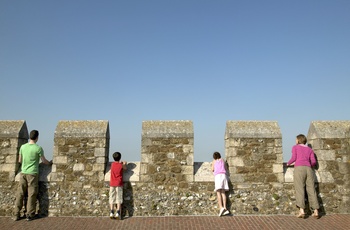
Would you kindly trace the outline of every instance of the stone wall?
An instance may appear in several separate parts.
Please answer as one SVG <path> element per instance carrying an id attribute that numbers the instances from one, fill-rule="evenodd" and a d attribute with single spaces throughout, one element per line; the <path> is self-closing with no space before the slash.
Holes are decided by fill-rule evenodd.
<path id="1" fill-rule="evenodd" d="M 15 181 L 15 177 L 19 167 L 18 160 L 19 150 L 21 145 L 27 143 L 29 136 L 28 134 L 26 122 L 22 120 L 20 121 L 5 121 L 0 121 L 0 196 L 1 201 L 0 216 L 10 215 L 11 214 L 10 210 L 13 210 L 14 206 L 14 195 L 17 187 Z"/>
<path id="2" fill-rule="evenodd" d="M 106 208 L 104 201 L 108 195 L 105 188 L 104 177 L 108 160 L 109 148 L 109 126 L 108 121 L 60 121 L 57 126 L 54 138 L 54 147 L 52 171 L 51 175 L 49 193 L 50 201 L 49 214 L 57 216 L 64 215 L 64 216 L 77 215 L 101 215 Z"/>
<path id="3" fill-rule="evenodd" d="M 129 162 L 124 173 L 124 193 L 123 214 L 127 216 L 206 215 L 217 215 L 218 210 L 216 196 L 210 162 L 194 162 L 194 136 L 192 121 L 143 121 L 142 128 L 141 162 Z M 55 130 L 53 166 L 40 165 L 40 189 L 38 211 L 41 215 L 58 216 L 107 216 L 109 212 L 108 204 L 110 167 L 109 157 L 109 121 L 60 121 Z M 282 156 L 282 136 L 277 122 L 269 121 L 228 121 L 226 125 L 225 140 L 225 155 L 229 167 L 230 189 L 228 196 L 228 205 L 233 214 L 289 214 L 296 212 L 293 179 L 293 167 L 284 167 Z M 309 129 L 308 140 L 314 149 L 318 159 L 319 167 L 316 172 L 318 182 L 316 186 L 321 204 L 321 211 L 328 214 L 335 213 L 349 213 L 349 153 L 350 121 L 326 121 L 324 122 L 312 122 Z M 20 145 L 27 142 L 28 134 L 25 121 L 0 121 L 0 173 L 2 182 L 0 186 L 0 216 L 8 216 L 12 214 L 18 176 L 14 178 L 18 168 L 17 160 Z M 127 160 L 127 154 L 122 153 L 122 160 Z"/>
<path id="4" fill-rule="evenodd" d="M 345 121 L 315 121 L 311 123 L 308 135 L 308 142 L 314 150 L 317 156 L 318 165 L 317 174 L 317 179 L 318 183 L 316 188 L 319 194 L 319 200 L 322 206 L 322 211 L 330 213 L 350 213 L 350 131 L 350 122 Z"/>
<path id="5" fill-rule="evenodd" d="M 228 121 L 226 125 L 225 142 L 226 158 L 229 166 L 230 176 L 233 188 L 230 199 L 232 204 L 232 211 L 235 213 L 258 214 L 256 213 L 267 214 L 280 214 L 290 212 L 290 204 L 287 205 L 282 198 L 285 194 L 283 191 L 283 184 L 284 180 L 283 173 L 282 136 L 277 122 L 267 121 Z"/>

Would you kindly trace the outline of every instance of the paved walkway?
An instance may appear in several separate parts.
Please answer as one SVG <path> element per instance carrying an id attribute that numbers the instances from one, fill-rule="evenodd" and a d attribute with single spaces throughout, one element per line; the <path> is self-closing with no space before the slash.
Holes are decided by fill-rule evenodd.
<path id="1" fill-rule="evenodd" d="M 199 230 L 208 229 L 218 230 L 225 229 L 255 229 L 259 230 L 266 229 L 289 229 L 294 230 L 298 229 L 331 230 L 350 230 L 350 214 L 337 214 L 324 216 L 319 219 L 314 219 L 312 216 L 305 219 L 300 219 L 293 216 L 280 215 L 266 216 L 226 216 L 222 217 L 212 216 L 182 216 L 160 217 L 133 217 L 122 220 L 112 220 L 107 217 L 48 217 L 34 220 L 29 222 L 24 219 L 18 221 L 14 221 L 9 217 L 0 217 L 0 229 L 5 230 L 9 229 L 13 230 L 20 229 L 44 229 L 49 230 L 53 229 L 58 230 L 62 229 L 77 230 L 119 229 L 128 230 L 147 229 L 145 230 L 162 229 Z"/>

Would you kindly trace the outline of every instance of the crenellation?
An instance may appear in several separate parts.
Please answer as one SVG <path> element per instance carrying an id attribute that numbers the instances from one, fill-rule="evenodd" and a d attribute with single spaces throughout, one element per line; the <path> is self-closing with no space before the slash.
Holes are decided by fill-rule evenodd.
<path id="1" fill-rule="evenodd" d="M 123 215 L 138 216 L 201 215 L 216 215 L 218 210 L 214 185 L 214 178 L 211 169 L 211 162 L 194 162 L 194 137 L 192 121 L 146 121 L 142 122 L 141 162 L 128 162 L 127 169 L 124 173 L 124 192 Z M 48 216 L 108 216 L 108 206 L 110 169 L 109 148 L 109 121 L 98 121 L 60 121 L 55 129 L 53 166 L 40 165 L 40 192 L 39 196 L 40 214 Z M 289 214 L 296 212 L 293 179 L 294 167 L 286 167 L 283 162 L 282 137 L 278 123 L 274 121 L 227 121 L 225 133 L 225 153 L 221 153 L 227 162 L 230 189 L 227 193 L 229 208 L 233 214 L 260 214 L 264 215 L 279 214 Z M 314 150 L 318 161 L 318 167 L 315 171 L 316 183 L 315 185 L 321 207 L 320 211 L 327 214 L 338 213 L 350 213 L 349 185 L 350 159 L 350 121 L 314 121 L 309 125 L 308 142 Z M 25 121 L 0 121 L 0 197 L 1 203 L 0 216 L 10 216 L 13 209 L 14 196 L 19 178 L 17 161 L 20 146 L 28 141 L 28 133 Z M 122 155 L 122 160 L 127 160 L 127 156 Z"/>

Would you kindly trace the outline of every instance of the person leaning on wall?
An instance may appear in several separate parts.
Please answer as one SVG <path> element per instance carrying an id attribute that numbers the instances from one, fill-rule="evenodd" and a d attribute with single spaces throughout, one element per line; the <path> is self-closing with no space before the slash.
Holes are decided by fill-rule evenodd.
<path id="1" fill-rule="evenodd" d="M 299 209 L 299 214 L 296 216 L 299 218 L 305 218 L 305 186 L 310 205 L 313 210 L 312 216 L 319 219 L 319 215 L 318 208 L 319 210 L 319 205 L 315 188 L 315 176 L 314 172 L 312 168 L 316 166 L 316 160 L 314 152 L 310 147 L 306 145 L 307 139 L 305 135 L 299 134 L 296 138 L 296 144 L 292 148 L 292 155 L 291 159 L 287 163 L 287 167 L 293 163 L 294 163 L 294 185 L 296 193 L 296 205 Z"/>
<path id="2" fill-rule="evenodd" d="M 35 217 L 36 207 L 36 201 L 38 192 L 39 170 L 39 162 L 40 158 L 44 164 L 52 165 L 52 161 L 48 161 L 45 157 L 42 147 L 36 144 L 38 140 L 39 136 L 39 132 L 36 130 L 32 130 L 30 133 L 30 138 L 29 142 L 25 144 L 20 147 L 19 158 L 19 163 L 21 163 L 21 170 L 19 183 L 16 196 L 14 216 L 14 220 L 16 221 L 20 219 L 20 212 L 22 208 L 23 204 L 24 197 L 27 192 L 28 196 L 27 205 L 26 209 L 27 211 L 26 217 L 27 221 L 31 220 Z"/>

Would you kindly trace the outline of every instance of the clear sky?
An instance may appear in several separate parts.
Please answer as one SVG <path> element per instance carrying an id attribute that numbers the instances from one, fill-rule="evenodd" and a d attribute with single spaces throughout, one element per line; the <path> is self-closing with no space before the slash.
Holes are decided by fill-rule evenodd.
<path id="1" fill-rule="evenodd" d="M 43 146 L 48 159 L 52 159 L 54 133 L 59 120 L 108 120 L 110 125 L 110 152 L 120 151 L 126 161 L 140 161 L 142 120 L 192 120 L 194 125 L 194 149 L 195 161 L 211 161 L 213 151 L 224 152 L 224 135 L 227 120 L 258 120 L 277 121 L 281 129 L 283 140 L 284 161 L 288 161 L 297 133 L 307 134 L 311 120 L 350 120 L 350 0 L 240 0 L 196 0 L 98 1 L 80 0 L 68 1 L 38 0 L 24 1 L 0 0 L 0 120 L 26 120 L 28 130 L 37 129 L 41 132 L 39 144 Z"/>

